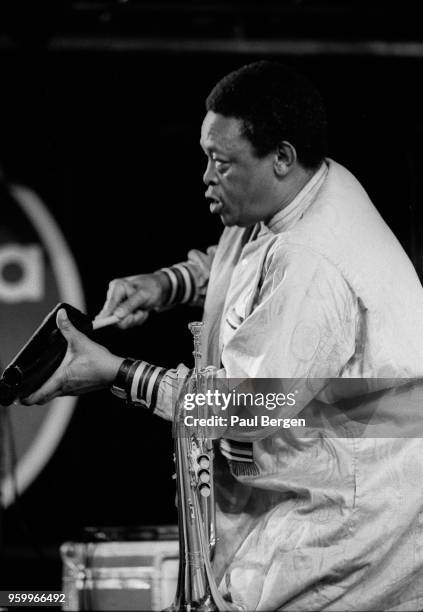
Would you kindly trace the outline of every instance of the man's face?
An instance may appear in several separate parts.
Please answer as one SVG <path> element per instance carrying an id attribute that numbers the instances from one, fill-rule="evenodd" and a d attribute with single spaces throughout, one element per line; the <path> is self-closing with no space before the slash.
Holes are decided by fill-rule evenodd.
<path id="1" fill-rule="evenodd" d="M 203 122 L 200 143 L 207 157 L 207 166 L 203 179 L 207 187 L 206 198 L 210 200 L 210 211 L 214 214 L 219 214 L 225 226 L 248 226 L 258 221 L 265 220 L 272 216 L 277 208 L 275 178 L 273 169 L 274 153 L 258 159 L 251 144 L 242 134 L 242 122 L 236 118 L 223 116 L 209 110 Z"/>

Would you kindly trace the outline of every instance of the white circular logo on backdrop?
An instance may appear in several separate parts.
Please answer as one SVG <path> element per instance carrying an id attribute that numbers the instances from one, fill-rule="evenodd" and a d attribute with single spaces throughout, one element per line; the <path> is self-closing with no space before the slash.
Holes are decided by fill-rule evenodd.
<path id="1" fill-rule="evenodd" d="M 67 302 L 84 311 L 84 301 L 82 287 L 76 266 L 62 233 L 49 212 L 36 194 L 27 188 L 14 186 L 9 188 L 9 198 L 5 189 L 1 197 L 2 221 L 0 233 L 0 370 L 4 369 L 53 307 L 60 301 Z M 35 406 L 27 407 L 15 404 L 8 408 L 13 435 L 13 447 L 7 431 L 3 434 L 6 442 L 2 457 L 4 477 L 2 483 L 2 503 L 4 507 L 14 501 L 14 480 L 20 493 L 37 477 L 50 458 L 61 438 L 69 421 L 76 401 L 74 397 L 55 398 L 46 406 Z M 11 473 L 14 445 L 16 453 L 16 462 L 13 480 Z"/>

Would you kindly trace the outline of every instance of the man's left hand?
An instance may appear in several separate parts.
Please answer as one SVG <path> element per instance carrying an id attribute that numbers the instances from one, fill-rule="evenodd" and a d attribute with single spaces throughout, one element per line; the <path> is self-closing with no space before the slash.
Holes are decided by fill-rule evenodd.
<path id="1" fill-rule="evenodd" d="M 68 318 L 65 309 L 60 309 L 57 314 L 56 322 L 59 329 L 67 341 L 68 345 L 66 354 L 61 364 L 54 374 L 36 391 L 27 397 L 22 399 L 21 403 L 25 405 L 38 404 L 45 404 L 57 396 L 68 395 L 80 395 L 88 392 L 110 387 L 113 383 L 123 359 L 114 355 L 103 346 L 94 342 L 74 327 Z"/>

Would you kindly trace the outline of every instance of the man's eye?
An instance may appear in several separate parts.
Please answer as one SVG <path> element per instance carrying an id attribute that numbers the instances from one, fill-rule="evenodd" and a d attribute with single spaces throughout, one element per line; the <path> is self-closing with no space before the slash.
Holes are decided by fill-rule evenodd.
<path id="1" fill-rule="evenodd" d="M 224 170 L 225 169 L 229 166 L 229 162 L 227 160 L 217 159 L 219 158 L 214 158 L 213 162 L 214 161 L 216 169 L 220 170 Z"/>

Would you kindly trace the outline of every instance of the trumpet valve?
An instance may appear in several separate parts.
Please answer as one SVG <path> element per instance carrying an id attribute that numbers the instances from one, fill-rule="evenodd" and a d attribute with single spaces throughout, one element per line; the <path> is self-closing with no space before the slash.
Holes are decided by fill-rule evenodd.
<path id="1" fill-rule="evenodd" d="M 210 496 L 211 494 L 211 489 L 209 484 L 207 483 L 201 483 L 199 486 L 199 492 L 202 497 L 206 498 Z"/>
<path id="2" fill-rule="evenodd" d="M 202 454 L 198 457 L 197 461 L 200 468 L 206 470 L 210 468 L 210 459 L 208 455 L 206 454 Z"/>

